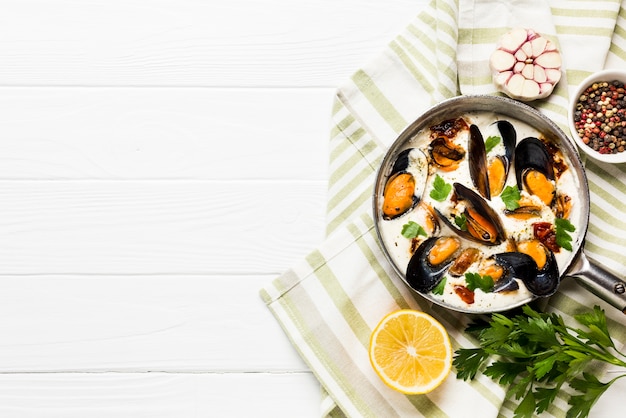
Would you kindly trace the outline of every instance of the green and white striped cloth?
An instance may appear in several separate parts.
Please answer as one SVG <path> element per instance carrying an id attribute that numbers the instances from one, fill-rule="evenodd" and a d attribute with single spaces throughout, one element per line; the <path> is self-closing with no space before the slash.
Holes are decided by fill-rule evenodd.
<path id="1" fill-rule="evenodd" d="M 386 387 L 371 368 L 367 354 L 370 332 L 384 315 L 401 307 L 424 310 L 442 322 L 450 334 L 454 349 L 473 346 L 474 342 L 463 332 L 470 316 L 446 311 L 411 293 L 388 265 L 380 249 L 373 226 L 371 203 L 375 173 L 386 149 L 403 129 L 429 107 L 444 99 L 463 94 L 496 94 L 487 60 L 500 35 L 516 26 L 532 28 L 556 42 L 564 57 L 563 77 L 552 95 L 546 100 L 531 103 L 556 122 L 566 133 L 568 94 L 591 72 L 605 68 L 626 68 L 626 1 L 616 0 L 432 0 L 429 6 L 371 62 L 367 63 L 338 89 L 332 112 L 329 190 L 327 212 L 327 240 L 300 262 L 261 290 L 261 296 L 322 385 L 321 416 L 380 417 L 406 416 L 419 417 L 511 417 L 518 401 L 504 398 L 507 390 L 481 375 L 472 383 L 458 380 L 453 372 L 441 387 L 426 395 L 402 395 Z M 626 165 L 608 165 L 587 160 L 592 213 L 585 246 L 588 255 L 611 270 L 624 272 L 626 254 Z M 608 312 L 612 332 L 622 347 L 626 341 L 625 321 L 621 313 L 579 287 L 573 280 L 565 280 L 556 295 L 548 299 L 547 308 L 568 317 L 598 303 Z M 564 417 L 567 409 L 567 397 L 560 396 L 544 416 Z"/>

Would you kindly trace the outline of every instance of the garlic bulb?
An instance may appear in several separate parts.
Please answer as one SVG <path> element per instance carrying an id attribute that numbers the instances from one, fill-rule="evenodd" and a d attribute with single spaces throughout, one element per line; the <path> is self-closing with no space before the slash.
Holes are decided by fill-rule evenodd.
<path id="1" fill-rule="evenodd" d="M 512 98 L 523 101 L 531 101 L 547 97 L 551 93 L 561 77 L 561 67 L 562 61 L 560 53 L 552 42 L 531 29 L 515 28 L 506 33 L 500 38 L 497 48 L 490 57 L 490 66 L 493 76 L 493 81 L 499 90 Z"/>

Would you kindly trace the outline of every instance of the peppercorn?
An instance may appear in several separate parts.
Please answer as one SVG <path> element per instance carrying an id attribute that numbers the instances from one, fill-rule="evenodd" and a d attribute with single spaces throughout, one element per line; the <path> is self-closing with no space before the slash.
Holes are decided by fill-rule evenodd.
<path id="1" fill-rule="evenodd" d="M 593 149 L 604 154 L 625 152 L 626 148 L 626 85 L 618 80 L 600 81 L 591 84 L 581 93 L 575 106 L 574 121 L 575 127 L 582 141 Z"/>

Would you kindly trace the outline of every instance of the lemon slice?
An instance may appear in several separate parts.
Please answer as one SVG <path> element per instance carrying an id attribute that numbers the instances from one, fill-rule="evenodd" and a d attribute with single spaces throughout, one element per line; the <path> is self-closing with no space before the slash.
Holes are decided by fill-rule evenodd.
<path id="1" fill-rule="evenodd" d="M 426 313 L 414 310 L 405 309 L 390 313 L 381 320 L 372 333 L 370 339 L 369 355 L 372 366 L 383 382 L 393 389 L 406 394 L 422 394 L 430 392 L 442 383 L 450 372 L 452 361 L 452 350 L 448 334 L 442 324 Z"/>

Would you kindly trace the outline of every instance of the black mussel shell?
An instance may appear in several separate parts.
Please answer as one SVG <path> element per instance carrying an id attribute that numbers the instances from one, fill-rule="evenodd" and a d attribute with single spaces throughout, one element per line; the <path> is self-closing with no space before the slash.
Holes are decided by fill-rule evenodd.
<path id="1" fill-rule="evenodd" d="M 533 258 L 526 254 L 518 252 L 507 252 L 493 255 L 497 264 L 504 268 L 505 272 L 494 284 L 494 292 L 508 291 L 520 288 L 515 279 L 519 279 L 524 282 L 532 280 L 537 276 L 538 272 L 537 266 Z"/>
<path id="2" fill-rule="evenodd" d="M 466 202 L 466 208 L 470 208 L 476 212 L 484 220 L 488 221 L 495 231 L 495 235 L 483 238 L 475 237 L 467 231 L 464 231 L 455 226 L 445 217 L 441 216 L 445 223 L 461 236 L 472 241 L 492 246 L 501 244 L 505 239 L 505 232 L 499 216 L 495 211 L 482 197 L 472 190 L 460 183 L 454 183 L 453 186 L 457 199 L 462 200 Z M 471 216 L 466 213 L 466 217 Z M 468 219 L 468 222 L 473 220 Z"/>
<path id="3" fill-rule="evenodd" d="M 470 127 L 470 136 L 468 145 L 469 163 L 469 168 L 470 176 L 474 185 L 478 191 L 486 200 L 491 200 L 490 189 L 487 166 L 486 150 L 484 140 L 479 128 L 473 124 Z"/>
<path id="4" fill-rule="evenodd" d="M 505 151 L 504 157 L 508 162 L 509 165 L 513 160 L 516 146 L 517 136 L 514 126 L 508 121 L 505 120 L 501 120 L 496 122 L 499 131 L 502 139 Z"/>
<path id="5" fill-rule="evenodd" d="M 539 139 L 532 137 L 527 137 L 520 142 L 516 148 L 514 157 L 515 165 L 516 179 L 519 190 L 523 190 L 524 182 L 524 175 L 529 169 L 536 170 L 544 174 L 549 180 L 554 180 L 554 172 L 550 155 L 544 143 Z"/>
<path id="6" fill-rule="evenodd" d="M 413 148 L 408 148 L 399 153 L 390 172 L 389 177 L 393 176 L 395 174 L 405 171 L 409 166 L 409 155 Z"/>
<path id="7" fill-rule="evenodd" d="M 407 266 L 406 278 L 407 282 L 411 287 L 419 292 L 424 293 L 430 292 L 433 289 L 440 283 L 447 270 L 453 262 L 453 258 L 442 263 L 436 266 L 431 265 L 428 261 L 428 255 L 440 237 L 430 237 L 421 243 L 411 258 Z"/>
<path id="8" fill-rule="evenodd" d="M 559 287 L 560 281 L 560 276 L 555 255 L 552 251 L 548 251 L 548 258 L 543 268 L 539 271 L 535 278 L 524 282 L 530 292 L 537 296 L 546 297 L 553 295 Z"/>
<path id="9" fill-rule="evenodd" d="M 532 294 L 539 297 L 545 297 L 553 295 L 559 286 L 560 280 L 556 259 L 553 253 L 549 252 L 548 260 L 543 268 L 539 270 L 536 263 L 532 257 L 526 254 L 518 252 L 507 252 L 496 254 L 494 257 L 497 264 L 505 268 L 505 274 L 498 280 L 494 286 L 494 291 L 510 290 L 506 288 L 507 284 L 515 279 L 520 279 Z"/>

